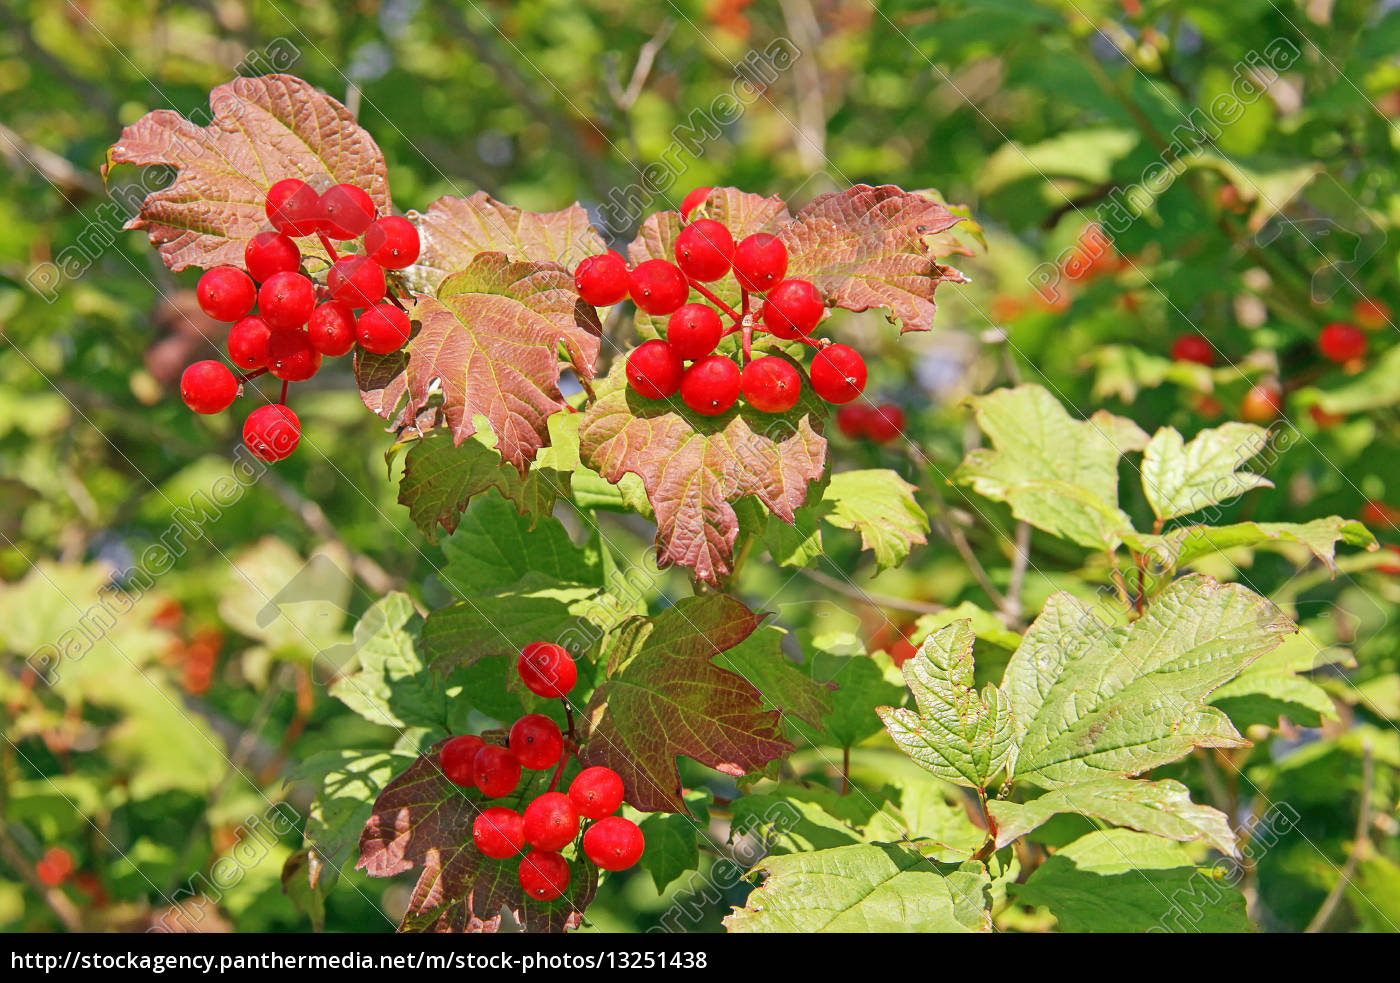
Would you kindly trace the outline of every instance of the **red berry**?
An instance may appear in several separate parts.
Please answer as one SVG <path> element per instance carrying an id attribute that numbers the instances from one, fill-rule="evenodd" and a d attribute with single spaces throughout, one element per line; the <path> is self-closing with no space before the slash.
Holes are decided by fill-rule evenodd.
<path id="1" fill-rule="evenodd" d="M 270 336 L 267 348 L 267 366 L 270 373 L 278 379 L 291 382 L 304 381 L 313 377 L 320 368 L 322 356 L 311 344 L 307 332 L 300 330 L 275 330 Z"/>
<path id="2" fill-rule="evenodd" d="M 600 868 L 611 871 L 619 871 L 631 867 L 640 859 L 645 847 L 644 837 L 639 827 L 628 819 L 617 816 L 610 816 L 593 823 L 584 834 L 582 843 L 585 854 Z"/>
<path id="3" fill-rule="evenodd" d="M 566 650 L 557 644 L 545 642 L 533 642 L 523 648 L 517 660 L 517 671 L 527 688 L 537 695 L 550 698 L 562 698 L 573 688 L 577 680 L 577 668 Z"/>
<path id="4" fill-rule="evenodd" d="M 386 283 L 383 269 L 364 255 L 343 256 L 334 263 L 327 277 L 327 286 L 332 297 L 358 309 L 369 307 L 379 302 L 385 295 Z"/>
<path id="5" fill-rule="evenodd" d="M 297 272 L 279 272 L 268 278 L 258 290 L 259 313 L 271 329 L 297 330 L 307 323 L 316 303 L 314 283 L 307 277 Z"/>
<path id="6" fill-rule="evenodd" d="M 1366 524 L 1372 526 L 1393 526 L 1400 522 L 1400 510 L 1380 501 L 1374 500 L 1368 500 L 1363 506 L 1360 513 L 1361 520 Z"/>
<path id="7" fill-rule="evenodd" d="M 193 364 L 187 368 L 181 376 L 180 389 L 182 399 L 192 411 L 202 414 L 213 414 L 221 412 L 232 404 L 237 395 L 239 383 L 231 371 L 219 361 L 205 360 Z"/>
<path id="8" fill-rule="evenodd" d="M 478 789 L 488 797 L 499 798 L 510 794 L 518 785 L 521 775 L 521 767 L 519 762 L 507 748 L 494 745 L 485 745 L 478 750 L 474 760 L 475 782 Z"/>
<path id="9" fill-rule="evenodd" d="M 260 283 L 279 272 L 296 272 L 300 264 L 300 252 L 294 241 L 289 237 L 275 231 L 262 231 L 253 236 L 245 248 L 245 265 L 250 276 Z"/>
<path id="10" fill-rule="evenodd" d="M 763 356 L 750 362 L 742 371 L 742 391 L 745 399 L 753 408 L 766 413 L 782 413 L 792 408 L 801 396 L 801 377 L 796 367 L 786 359 L 779 356 Z"/>
<path id="11" fill-rule="evenodd" d="M 776 337 L 788 340 L 810 335 L 820 321 L 825 311 L 825 306 L 819 293 L 808 280 L 790 279 L 778 283 L 768 294 L 761 308 L 761 317 L 764 325 Z"/>
<path id="12" fill-rule="evenodd" d="M 355 335 L 360 344 L 366 351 L 377 354 L 386 354 L 400 350 L 408 340 L 411 330 L 410 317 L 393 304 L 381 303 L 363 312 L 355 323 Z"/>
<path id="13" fill-rule="evenodd" d="M 1325 430 L 1333 427 L 1345 420 L 1345 415 L 1327 412 L 1320 405 L 1314 404 L 1309 407 L 1309 414 L 1319 429 Z"/>
<path id="14" fill-rule="evenodd" d="M 314 235 L 321 227 L 321 217 L 319 196 L 307 183 L 297 179 L 284 179 L 273 184 L 268 190 L 265 203 L 266 216 L 277 231 L 295 237 Z"/>
<path id="15" fill-rule="evenodd" d="M 873 412 L 870 407 L 863 405 L 847 405 L 841 407 L 836 414 L 836 420 L 838 428 L 843 435 L 851 439 L 860 439 L 870 436 L 869 420 Z"/>
<path id="16" fill-rule="evenodd" d="M 1244 420 L 1258 424 L 1266 424 L 1271 422 L 1282 413 L 1282 394 L 1277 384 L 1273 382 L 1262 382 L 1252 387 L 1243 397 L 1240 408 L 1240 415 Z"/>
<path id="17" fill-rule="evenodd" d="M 1318 347 L 1324 358 L 1338 364 L 1343 364 L 1360 358 L 1366 353 L 1367 343 L 1365 335 L 1360 329 L 1349 323 L 1336 322 L 1327 324 L 1319 334 Z"/>
<path id="18" fill-rule="evenodd" d="M 526 808 L 523 815 L 524 834 L 526 842 L 540 850 L 557 851 L 570 843 L 577 835 L 579 827 L 579 815 L 567 795 L 557 792 L 546 792 L 534 799 Z"/>
<path id="19" fill-rule="evenodd" d="M 48 887 L 56 887 L 62 884 L 73 871 L 74 865 L 72 856 L 66 849 L 59 847 L 50 847 L 35 865 L 35 872 L 41 883 Z"/>
<path id="20" fill-rule="evenodd" d="M 786 272 L 788 260 L 787 248 L 777 237 L 766 233 L 755 233 L 738 242 L 733 255 L 733 267 L 735 278 L 743 289 L 762 293 L 767 291 L 782 280 Z"/>
<path id="21" fill-rule="evenodd" d="M 686 370 L 681 380 L 680 391 L 682 399 L 689 408 L 703 415 L 712 416 L 721 414 L 733 406 L 741 391 L 741 373 L 739 367 L 732 359 L 722 355 L 711 355 L 696 361 Z"/>
<path id="22" fill-rule="evenodd" d="M 682 201 L 679 209 L 683 220 L 688 220 L 691 214 L 706 201 L 712 190 L 710 187 L 697 187 L 686 194 Z"/>
<path id="23" fill-rule="evenodd" d="M 666 333 L 667 341 L 677 356 L 684 360 L 695 360 L 710 354 L 714 351 L 723 333 L 723 324 L 719 315 L 713 308 L 701 303 L 687 303 L 672 314 L 668 320 Z"/>
<path id="24" fill-rule="evenodd" d="M 613 769 L 601 766 L 592 766 L 582 770 L 571 783 L 568 795 L 579 815 L 589 819 L 601 819 L 615 812 L 621 805 L 624 795 L 624 788 L 621 778 Z"/>
<path id="25" fill-rule="evenodd" d="M 483 739 L 474 735 L 461 735 L 448 740 L 439 751 L 438 758 L 439 766 L 444 776 L 457 785 L 470 787 L 475 785 L 475 756 L 484 745 Z"/>
<path id="26" fill-rule="evenodd" d="M 354 346 L 356 339 L 356 319 L 352 309 L 343 302 L 331 300 L 318 305 L 313 311 L 308 321 L 307 332 L 310 343 L 317 351 L 326 356 L 337 357 L 346 354 Z"/>
<path id="27" fill-rule="evenodd" d="M 291 409 L 282 404 L 270 404 L 258 408 L 251 413 L 244 424 L 243 433 L 244 442 L 254 456 L 263 461 L 272 462 L 284 459 L 292 453 L 298 444 L 301 433 L 299 419 Z"/>
<path id="28" fill-rule="evenodd" d="M 349 184 L 339 184 L 328 189 L 320 195 L 319 204 L 323 229 L 328 238 L 342 240 L 356 238 L 366 231 L 375 218 L 376 211 L 373 201 L 367 192 L 357 186 Z"/>
<path id="29" fill-rule="evenodd" d="M 1216 356 L 1214 349 L 1210 341 L 1200 334 L 1186 334 L 1178 337 L 1173 343 L 1171 349 L 1172 360 L 1192 362 L 1207 366 L 1214 365 Z"/>
<path id="30" fill-rule="evenodd" d="M 642 262 L 631 272 L 629 286 L 630 295 L 635 304 L 646 313 L 654 315 L 666 315 L 675 311 L 685 303 L 689 295 L 689 287 L 684 275 L 676 265 L 664 260 L 655 259 Z"/>
<path id="31" fill-rule="evenodd" d="M 595 307 L 610 306 L 619 302 L 629 294 L 630 276 L 625 260 L 614 251 L 585 258 L 576 269 L 574 277 L 576 289 L 585 303 Z"/>
<path id="32" fill-rule="evenodd" d="M 563 738 L 559 727 L 548 717 L 542 714 L 528 714 L 518 719 L 510 729 L 508 743 L 510 750 L 524 768 L 541 771 L 557 764 L 563 752 Z"/>
<path id="33" fill-rule="evenodd" d="M 630 353 L 626 365 L 626 374 L 631 388 L 646 399 L 661 399 L 673 395 L 680 386 L 684 368 L 680 357 L 671 345 L 664 341 L 654 339 L 645 342 Z"/>
<path id="34" fill-rule="evenodd" d="M 232 323 L 245 316 L 250 312 L 257 297 L 257 287 L 248 275 L 235 267 L 218 267 L 204 272 L 197 285 L 196 294 L 199 305 L 205 314 L 218 321 Z"/>
<path id="35" fill-rule="evenodd" d="M 484 809 L 476 818 L 473 824 L 473 839 L 478 849 L 486 856 L 495 859 L 506 859 L 521 854 L 525 845 L 522 816 L 514 810 L 502 805 Z"/>
<path id="36" fill-rule="evenodd" d="M 735 249 L 735 244 L 731 233 L 723 224 L 711 219 L 698 219 L 680 231 L 675 243 L 675 253 L 677 264 L 685 275 L 693 280 L 704 282 L 717 280 L 729 272 Z"/>
<path id="37" fill-rule="evenodd" d="M 1353 317 L 1357 324 L 1368 330 L 1376 330 L 1390 323 L 1391 311 L 1388 305 L 1382 301 L 1372 298 L 1362 298 L 1356 302 L 1353 308 Z"/>
<path id="38" fill-rule="evenodd" d="M 406 218 L 390 215 L 378 219 L 365 231 L 364 240 L 365 253 L 375 263 L 385 269 L 404 269 L 413 264 L 420 254 L 421 242 L 417 228 Z"/>
<path id="39" fill-rule="evenodd" d="M 864 389 L 867 371 L 862 356 L 851 347 L 841 344 L 835 344 L 818 351 L 813 359 L 810 374 L 813 389 L 823 399 L 830 403 L 839 404 L 849 403 L 858 397 Z"/>
<path id="40" fill-rule="evenodd" d="M 227 345 L 231 360 L 242 368 L 250 370 L 265 367 L 267 346 L 271 330 L 262 318 L 254 315 L 241 319 L 230 328 Z"/>
<path id="41" fill-rule="evenodd" d="M 896 439 L 904 432 L 905 416 L 901 408 L 892 404 L 884 404 L 870 412 L 866 419 L 866 431 L 869 437 L 877 443 L 887 443 Z"/>
<path id="42" fill-rule="evenodd" d="M 536 901 L 552 901 L 563 895 L 569 884 L 570 870 L 567 861 L 557 853 L 532 849 L 521 861 L 518 872 L 519 883 L 527 895 Z"/>

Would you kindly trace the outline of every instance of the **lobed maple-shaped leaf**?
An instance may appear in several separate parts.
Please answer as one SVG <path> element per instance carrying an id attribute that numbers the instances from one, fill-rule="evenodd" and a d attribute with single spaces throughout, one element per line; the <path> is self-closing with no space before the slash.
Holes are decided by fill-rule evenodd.
<path id="1" fill-rule="evenodd" d="M 268 187 L 284 178 L 300 178 L 318 187 L 344 182 L 364 188 L 381 214 L 392 209 L 384 158 L 377 145 L 343 105 L 292 75 L 238 78 L 211 91 L 212 122 L 202 128 L 172 110 L 155 110 L 124 129 L 119 140 L 109 149 L 103 175 L 115 164 L 168 165 L 177 171 L 171 184 L 146 196 L 137 215 L 126 223 L 127 229 L 146 229 L 150 240 L 171 270 L 228 265 L 243 268 L 245 244 L 254 234 L 270 228 L 264 208 Z M 318 241 L 313 236 L 299 241 L 304 254 L 325 256 Z"/>
<path id="2" fill-rule="evenodd" d="M 680 754 L 730 775 L 740 776 L 759 768 L 793 748 L 781 735 L 777 710 L 764 710 L 760 691 L 741 676 L 712 664 L 713 657 L 740 644 L 756 630 L 763 619 L 729 596 L 714 594 L 685 598 L 654 617 L 632 617 L 619 628 L 608 652 L 605 676 L 582 715 L 588 732 L 579 757 L 584 766 L 602 765 L 613 768 L 623 779 L 627 802 L 642 811 L 685 812 L 676 760 Z"/>
<path id="3" fill-rule="evenodd" d="M 1221 526 L 1193 524 L 1172 529 L 1161 535 L 1130 533 L 1124 539 L 1133 549 L 1146 554 L 1163 567 L 1169 569 L 1181 567 L 1224 550 L 1237 548 L 1276 547 L 1291 543 L 1302 545 L 1331 571 L 1336 571 L 1335 551 L 1339 541 L 1374 552 L 1380 545 L 1360 521 L 1331 516 L 1302 523 L 1268 523 L 1244 522 Z"/>
<path id="4" fill-rule="evenodd" d="M 906 558 L 913 546 L 927 544 L 928 517 L 915 498 L 916 487 L 888 469 L 842 471 L 833 475 L 822 494 L 823 519 L 834 526 L 859 532 L 862 548 L 873 552 L 879 569 L 896 566 Z"/>
<path id="5" fill-rule="evenodd" d="M 808 485 L 824 472 L 826 440 L 821 436 L 827 413 L 807 385 L 799 403 L 786 414 L 762 414 L 743 403 L 716 417 L 698 415 L 676 402 L 644 399 L 626 385 L 624 364 L 617 365 L 598 389 L 598 399 L 586 412 L 580 426 L 580 453 L 583 463 L 616 485 L 628 473 L 639 476 L 657 522 L 658 563 L 662 568 L 676 563 L 693 569 L 698 580 L 717 585 L 730 571 L 739 524 L 734 504 L 751 495 L 787 524 L 807 497 Z"/>
<path id="6" fill-rule="evenodd" d="M 519 859 L 494 860 L 481 854 L 472 841 L 472 823 L 482 807 L 465 791 L 445 778 L 437 764 L 437 751 L 445 741 L 435 745 L 386 786 L 378 796 L 361 835 L 358 868 L 375 877 L 392 877 L 416 869 L 420 875 L 411 895 L 401 930 L 445 932 L 494 932 L 500 927 L 502 912 L 509 910 L 526 932 L 558 932 L 577 927 L 597 888 L 597 869 L 582 856 L 570 860 L 572 875 L 568 891 L 556 901 L 542 902 L 526 897 L 518 884 Z"/>
<path id="7" fill-rule="evenodd" d="M 585 380 L 592 378 L 601 330 L 595 310 L 578 299 L 570 273 L 556 264 L 510 260 L 502 253 L 484 253 L 440 284 L 437 297 L 417 294 L 411 315 L 418 328 L 402 353 L 358 360 L 356 367 L 364 402 L 370 409 L 401 426 L 408 425 L 441 394 L 441 412 L 456 445 L 477 433 L 477 415 L 489 421 L 500 457 L 523 473 L 548 440 L 548 417 L 567 408 L 559 389 L 561 347 L 572 370 Z"/>
<path id="8" fill-rule="evenodd" d="M 588 256 L 606 251 L 606 243 L 591 225 L 586 210 L 576 203 L 555 212 L 533 213 L 500 202 L 480 190 L 465 198 L 445 196 L 432 203 L 426 212 L 416 216 L 423 246 L 414 270 L 426 289 L 435 289 L 448 275 L 468 267 L 480 253 L 499 252 L 511 260 L 555 264 L 571 269 Z"/>
<path id="9" fill-rule="evenodd" d="M 1268 430 L 1251 424 L 1232 422 L 1199 432 L 1188 444 L 1175 428 L 1163 427 L 1154 434 L 1144 450 L 1141 475 L 1145 495 L 1156 516 L 1163 520 L 1184 516 L 1227 501 L 1253 488 L 1273 486 L 1262 475 L 1242 470 L 1243 465 L 1262 451 L 1268 442 Z"/>

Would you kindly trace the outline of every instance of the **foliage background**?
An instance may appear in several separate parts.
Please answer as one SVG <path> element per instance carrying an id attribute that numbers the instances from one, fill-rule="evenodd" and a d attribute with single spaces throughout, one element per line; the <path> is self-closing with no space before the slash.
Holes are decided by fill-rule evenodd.
<path id="1" fill-rule="evenodd" d="M 1100 560 L 1039 540 L 1025 582 L 1008 591 L 1013 523 L 1003 511 L 971 508 L 944 482 L 969 438 L 960 396 L 1018 378 L 1043 384 L 1084 415 L 1101 406 L 1188 434 L 1234 412 L 1254 381 L 1280 379 L 1295 439 L 1268 473 L 1279 491 L 1245 498 L 1229 517 L 1297 521 L 1331 513 L 1365 517 L 1385 543 L 1400 543 L 1391 512 L 1366 505 L 1400 500 L 1394 325 L 1370 335 L 1373 369 L 1338 370 L 1315 356 L 1315 333 L 1364 295 L 1398 308 L 1395 153 L 1400 144 L 1400 15 L 1387 3 L 980 0 L 928 3 L 852 0 L 436 3 L 413 0 L 284 3 L 0 2 L 0 12 L 0 544 L 0 774 L 0 925 L 9 930 L 146 926 L 174 901 L 194 907 L 202 929 L 301 930 L 309 923 L 281 889 L 282 865 L 301 840 L 287 831 L 219 898 L 187 899 L 189 883 L 249 839 L 247 821 L 284 799 L 302 815 L 306 789 L 287 780 L 316 753 L 389 740 L 327 696 L 308 638 L 330 645 L 390 586 L 433 599 L 443 553 L 415 533 L 384 467 L 387 441 L 340 366 L 302 387 L 308 433 L 327 455 L 294 455 L 206 527 L 136 608 L 120 617 L 60 687 L 38 687 L 22 660 L 75 624 L 106 582 L 166 533 L 177 509 L 230 468 L 235 422 L 186 413 L 172 386 L 208 331 L 191 299 L 195 275 L 171 275 L 105 192 L 97 171 L 119 129 L 155 107 L 198 112 L 215 84 L 273 67 L 303 76 L 354 107 L 387 155 L 396 202 L 407 208 L 480 189 L 528 210 L 603 204 L 657 160 L 680 161 L 679 174 L 647 208 L 673 207 L 691 186 L 728 184 L 803 201 L 855 181 L 937 189 L 978 216 L 990 249 L 965 265 L 974 284 L 944 297 L 938 330 L 897 343 L 876 317 L 848 317 L 843 328 L 872 357 L 872 390 L 905 408 L 918 453 L 836 440 L 845 467 L 893 466 L 915 483 L 934 524 L 929 547 L 878 577 L 854 539 L 828 538 L 828 557 L 812 576 L 751 562 L 738 591 L 806 636 L 846 630 L 897 654 L 924 607 L 1017 594 L 1030 613 L 1056 588 L 1089 594 L 1107 577 Z M 1321 728 L 1256 729 L 1254 749 L 1204 754 L 1171 774 L 1237 819 L 1271 800 L 1299 813 L 1298 829 L 1260 856 L 1245 885 L 1253 917 L 1271 930 L 1306 927 L 1352 855 L 1354 877 L 1328 927 L 1392 931 L 1400 921 L 1400 850 L 1395 839 L 1400 706 L 1399 584 L 1376 557 L 1344 557 L 1336 580 L 1298 556 L 1263 554 L 1222 559 L 1213 576 L 1240 580 L 1292 607 L 1323 645 L 1351 649 L 1359 667 L 1326 675 L 1342 719 Z M 1228 91 L 1251 56 L 1283 41 L 1299 56 L 1114 237 L 1118 254 L 1071 271 L 1049 302 L 1033 290 L 1078 242 L 1098 206 L 1142 180 L 1184 120 Z M 675 152 L 677 126 L 735 84 L 736 65 L 777 38 L 788 38 L 803 54 L 697 155 Z M 298 632 L 259 626 L 257 592 L 274 594 L 319 550 L 355 572 L 297 611 Z M 388 930 L 404 906 L 403 887 L 347 874 L 326 905 L 328 929 Z M 609 881 L 589 917 L 600 930 L 653 926 L 671 901 L 640 873 Z M 1175 336 L 1203 332 L 1228 366 L 1211 373 L 1167 369 L 1162 362 Z M 877 789 L 899 760 L 882 734 L 853 751 L 852 778 Z M 36 881 L 33 864 L 54 845 L 70 851 L 80 876 L 53 890 Z M 80 271 L 47 295 L 32 289 L 34 274 L 81 242 Z M 1372 779 L 1366 844 L 1352 851 L 1364 770 Z M 642 551 L 651 530 L 619 518 L 609 535 Z M 743 888 L 708 907 L 697 927 L 713 929 Z M 1046 928 L 1043 914 L 1010 910 L 1003 927 Z M 655 54 L 634 93 L 628 86 L 641 51 Z M 671 574 L 652 600 L 685 593 Z M 791 767 L 815 774 L 823 765 L 798 753 Z"/>

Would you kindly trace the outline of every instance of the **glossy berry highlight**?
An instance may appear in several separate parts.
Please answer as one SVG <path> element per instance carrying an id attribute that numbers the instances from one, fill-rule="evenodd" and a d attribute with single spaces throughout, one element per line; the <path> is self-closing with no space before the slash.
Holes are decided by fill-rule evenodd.
<path id="1" fill-rule="evenodd" d="M 557 851 L 572 842 L 579 832 L 579 816 L 568 796 L 558 792 L 547 792 L 538 796 L 528 805 L 523 814 L 524 838 L 529 845 L 540 850 Z"/>
<path id="2" fill-rule="evenodd" d="M 666 341 L 681 360 L 695 360 L 713 353 L 724 332 L 724 325 L 717 311 L 705 304 L 689 303 L 684 305 L 671 315 L 667 322 Z"/>
<path id="3" fill-rule="evenodd" d="M 597 821 L 585 831 L 582 842 L 584 852 L 591 861 L 604 870 L 617 871 L 626 869 L 637 863 L 645 848 L 644 835 L 636 824 L 623 817 L 610 816 Z"/>
<path id="4" fill-rule="evenodd" d="M 244 443 L 255 457 L 266 462 L 273 462 L 285 459 L 294 451 L 299 441 L 301 433 L 299 418 L 289 407 L 281 404 L 273 404 L 260 407 L 252 412 L 245 422 L 243 430 Z"/>
<path id="5" fill-rule="evenodd" d="M 417 228 L 406 218 L 390 215 L 378 219 L 365 231 L 364 240 L 365 254 L 375 263 L 385 269 L 399 270 L 411 266 L 419 256 L 421 248 L 421 239 Z"/>
<path id="6" fill-rule="evenodd" d="M 472 834 L 475 845 L 485 856 L 495 859 L 505 859 L 520 855 L 525 847 L 523 816 L 509 807 L 495 806 L 484 810 L 474 819 Z"/>
<path id="7" fill-rule="evenodd" d="M 631 271 L 628 291 L 634 303 L 646 313 L 659 316 L 671 314 L 685 303 L 689 295 L 689 287 L 680 268 L 668 261 L 656 259 L 643 262 Z"/>
<path id="8" fill-rule="evenodd" d="M 574 274 L 575 286 L 584 302 L 595 307 L 612 306 L 628 296 L 630 285 L 630 274 L 626 262 L 614 251 L 585 258 L 579 265 Z"/>
<path id="9" fill-rule="evenodd" d="M 568 795 L 580 816 L 590 819 L 601 819 L 614 813 L 621 805 L 624 795 L 623 782 L 615 770 L 602 766 L 590 766 L 579 773 L 570 785 Z"/>
<path id="10" fill-rule="evenodd" d="M 320 195 L 319 201 L 321 229 L 329 239 L 344 240 L 357 238 L 367 230 L 375 218 L 376 210 L 370 195 L 360 187 L 350 184 L 338 184 L 328 189 Z"/>
<path id="11" fill-rule="evenodd" d="M 313 311 L 307 324 L 307 335 L 312 346 L 323 355 L 333 357 L 343 356 L 351 350 L 356 342 L 356 320 L 353 310 L 346 303 L 331 300 L 320 304 Z"/>
<path id="12" fill-rule="evenodd" d="M 212 360 L 204 360 L 191 365 L 181 374 L 180 389 L 182 399 L 193 412 L 207 415 L 221 412 L 229 407 L 237 396 L 239 383 L 231 371 L 222 363 Z"/>
<path id="13" fill-rule="evenodd" d="M 806 280 L 788 279 L 777 284 L 766 297 L 761 310 L 761 317 L 768 330 L 777 337 L 788 340 L 810 335 L 821 320 L 825 310 L 824 302 L 813 284 Z"/>
<path id="14" fill-rule="evenodd" d="M 735 248 L 733 237 L 727 228 L 719 222 L 709 219 L 699 219 L 689 224 L 679 233 L 674 246 L 676 262 L 683 273 L 692 280 L 703 282 L 718 280 L 730 271 Z"/>
<path id="15" fill-rule="evenodd" d="M 755 233 L 740 241 L 736 247 L 733 256 L 733 272 L 740 286 L 749 291 L 764 293 L 779 283 L 787 273 L 788 255 L 784 242 L 769 233 Z"/>
<path id="16" fill-rule="evenodd" d="M 316 303 L 314 283 L 307 277 L 297 272 L 279 272 L 268 278 L 258 290 L 258 306 L 260 315 L 270 328 L 277 330 L 287 330 L 298 329 L 307 323 Z"/>
<path id="17" fill-rule="evenodd" d="M 671 396 L 679 389 L 684 371 L 684 366 L 680 357 L 671 345 L 658 339 L 652 339 L 643 343 L 629 354 L 626 365 L 626 374 L 630 387 L 641 396 L 648 399 L 662 399 Z"/>
<path id="18" fill-rule="evenodd" d="M 544 770 L 557 764 L 563 752 L 564 746 L 563 737 L 559 727 L 548 717 L 542 714 L 528 714 L 518 719 L 510 728 L 508 742 L 509 749 L 524 769 Z"/>
<path id="19" fill-rule="evenodd" d="M 767 413 L 784 413 L 791 409 L 801 396 L 801 377 L 797 368 L 786 359 L 779 356 L 765 356 L 752 360 L 742 371 L 741 388 L 744 399 L 755 409 Z"/>
<path id="20" fill-rule="evenodd" d="M 406 313 L 390 303 L 380 303 L 363 312 L 355 322 L 355 336 L 359 343 L 366 351 L 376 354 L 388 354 L 399 350 L 407 343 L 411 330 L 411 321 Z"/>
<path id="21" fill-rule="evenodd" d="M 562 698 L 573 688 L 577 680 L 577 668 L 566 650 L 557 644 L 542 642 L 535 642 L 523 648 L 517 660 L 517 671 L 527 688 L 537 695 L 549 698 Z"/>
<path id="22" fill-rule="evenodd" d="M 246 273 L 234 267 L 218 267 L 209 270 L 202 275 L 196 287 L 196 297 L 202 311 L 214 320 L 231 323 L 247 315 L 253 308 L 258 292 L 253 280 Z"/>
<path id="23" fill-rule="evenodd" d="M 866 381 L 867 371 L 863 357 L 854 349 L 842 344 L 834 344 L 817 352 L 813 359 L 810 374 L 813 390 L 827 402 L 840 405 L 851 402 L 863 392 Z"/>
<path id="24" fill-rule="evenodd" d="M 700 414 L 710 416 L 722 414 L 732 407 L 739 397 L 741 389 L 741 372 L 734 360 L 724 355 L 713 355 L 697 360 L 687 369 L 682 377 L 680 388 L 681 397 L 687 407 Z"/>
<path id="25" fill-rule="evenodd" d="M 294 272 L 299 269 L 301 258 L 299 249 L 290 237 L 276 231 L 266 230 L 253 235 L 245 248 L 244 259 L 248 274 L 260 284 L 278 272 Z"/>
<path id="26" fill-rule="evenodd" d="M 518 871 L 518 882 L 527 895 L 537 901 L 552 901 L 562 896 L 567 889 L 570 881 L 570 870 L 567 861 L 557 853 L 535 849 L 530 851 L 521 861 Z"/>
<path id="27" fill-rule="evenodd" d="M 285 179 L 275 183 L 269 188 L 265 202 L 265 212 L 274 229 L 289 236 L 298 237 L 313 235 L 320 230 L 322 219 L 319 194 L 307 184 L 299 179 Z"/>
<path id="28" fill-rule="evenodd" d="M 478 750 L 473 761 L 475 785 L 485 795 L 492 798 L 500 798 L 508 795 L 516 789 L 521 776 L 521 765 L 507 748 L 494 745 L 485 745 Z"/>

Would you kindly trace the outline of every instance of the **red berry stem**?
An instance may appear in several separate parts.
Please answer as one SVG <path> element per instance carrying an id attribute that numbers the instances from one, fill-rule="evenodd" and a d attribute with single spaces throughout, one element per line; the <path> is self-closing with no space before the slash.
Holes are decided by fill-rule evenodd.
<path id="1" fill-rule="evenodd" d="M 289 380 L 283 380 L 282 383 L 279 401 L 280 404 L 284 405 L 286 404 L 289 385 Z"/>
<path id="2" fill-rule="evenodd" d="M 391 287 L 385 289 L 387 299 L 405 313 L 409 313 L 407 309 L 395 293 Z"/>
<path id="3" fill-rule="evenodd" d="M 245 373 L 239 374 L 235 376 L 237 382 L 241 385 L 250 381 L 268 372 L 267 366 Z"/>
<path id="4" fill-rule="evenodd" d="M 561 700 L 566 717 L 567 724 L 566 731 L 566 735 L 571 745 L 575 738 L 575 733 L 574 720 L 571 706 L 566 698 Z"/>
<path id="5" fill-rule="evenodd" d="M 570 759 L 573 753 L 571 747 L 566 747 L 565 751 L 561 756 L 546 792 L 555 792 L 564 770 Z"/>
<path id="6" fill-rule="evenodd" d="M 741 308 L 742 312 L 746 317 L 750 312 L 750 292 L 746 289 L 741 290 Z"/>
<path id="7" fill-rule="evenodd" d="M 337 261 L 339 257 L 337 252 L 331 241 L 324 232 L 317 232 L 318 236 L 323 247 L 327 252 L 332 265 Z"/>
<path id="8" fill-rule="evenodd" d="M 695 290 L 733 319 L 736 323 L 742 320 L 742 315 L 720 299 L 700 281 L 688 280 L 690 287 Z"/>

